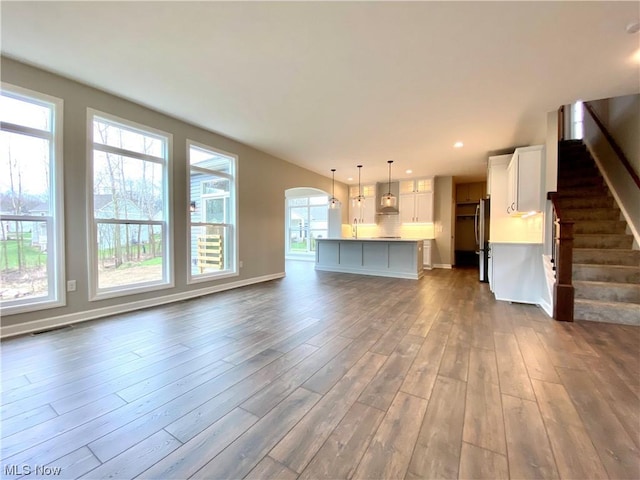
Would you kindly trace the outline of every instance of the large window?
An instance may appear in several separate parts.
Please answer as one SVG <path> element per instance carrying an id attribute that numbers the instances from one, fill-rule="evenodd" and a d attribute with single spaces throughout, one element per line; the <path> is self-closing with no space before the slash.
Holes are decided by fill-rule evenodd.
<path id="1" fill-rule="evenodd" d="M 328 234 L 328 198 L 325 194 L 320 196 L 302 197 L 287 198 L 287 224 L 288 234 L 287 253 L 309 255 L 316 251 L 316 238 L 327 238 Z"/>
<path id="2" fill-rule="evenodd" d="M 99 298 L 127 294 L 156 289 L 172 284 L 171 232 L 169 222 L 169 169 L 170 135 L 98 112 L 89 111 L 90 131 L 92 190 L 90 198 L 91 211 L 90 254 L 91 273 L 90 278 L 92 297 Z"/>
<path id="3" fill-rule="evenodd" d="M 62 100 L 57 99 L 2 83 L 0 102 L 0 266 L 1 277 L 0 300 L 3 314 L 16 313 L 64 305 L 64 266 L 62 202 L 62 156 L 61 152 Z"/>
<path id="4" fill-rule="evenodd" d="M 190 244 L 189 253 L 189 281 L 193 282 L 226 276 L 237 275 L 236 186 L 237 157 L 193 142 L 188 142 L 188 150 L 190 170 L 189 181 L 189 198 L 190 220 L 188 238 Z"/>

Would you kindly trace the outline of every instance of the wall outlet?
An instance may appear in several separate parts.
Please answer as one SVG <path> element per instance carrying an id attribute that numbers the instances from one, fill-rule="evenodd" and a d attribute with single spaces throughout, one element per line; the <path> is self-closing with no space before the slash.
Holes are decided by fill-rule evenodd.
<path id="1" fill-rule="evenodd" d="M 242 268 L 243 268 L 243 262 L 241 259 L 239 262 L 239 267 Z"/>
<path id="2" fill-rule="evenodd" d="M 70 292 L 76 291 L 76 280 L 71 280 L 67 281 L 67 291 Z"/>

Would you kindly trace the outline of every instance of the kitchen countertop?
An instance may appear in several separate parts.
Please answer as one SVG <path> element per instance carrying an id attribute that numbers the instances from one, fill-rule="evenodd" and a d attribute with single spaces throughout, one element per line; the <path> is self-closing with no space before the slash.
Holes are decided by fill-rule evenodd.
<path id="1" fill-rule="evenodd" d="M 357 238 L 348 237 L 344 238 L 317 238 L 316 241 L 367 241 L 390 242 L 415 242 L 428 240 L 432 240 L 434 239 L 414 238 L 393 238 L 371 237 L 367 237 Z"/>
<path id="2" fill-rule="evenodd" d="M 537 242 L 517 241 L 495 241 L 489 240 L 489 244 L 494 244 L 515 245 L 541 245 L 544 243 L 542 242 Z"/>

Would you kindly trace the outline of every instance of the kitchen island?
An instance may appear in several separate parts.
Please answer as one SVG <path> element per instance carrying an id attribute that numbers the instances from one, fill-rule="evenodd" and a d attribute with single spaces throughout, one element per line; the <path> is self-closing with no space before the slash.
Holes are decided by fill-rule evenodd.
<path id="1" fill-rule="evenodd" d="M 423 275 L 423 239 L 387 238 L 321 238 L 316 240 L 316 270 L 400 278 L 411 279 L 420 279 Z"/>

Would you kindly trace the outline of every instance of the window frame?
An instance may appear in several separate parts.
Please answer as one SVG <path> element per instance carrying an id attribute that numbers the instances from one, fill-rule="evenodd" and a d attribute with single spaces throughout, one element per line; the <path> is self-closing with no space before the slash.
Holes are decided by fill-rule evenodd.
<path id="1" fill-rule="evenodd" d="M 239 159 L 238 155 L 189 139 L 186 140 L 186 166 L 187 170 L 186 181 L 186 216 L 187 220 L 186 231 L 186 249 L 187 285 L 194 284 L 239 276 L 239 235 L 238 220 L 239 204 L 238 197 Z M 190 152 L 192 147 L 230 158 L 232 162 L 230 174 L 216 170 L 195 167 L 195 170 L 210 172 L 221 178 L 229 179 L 229 200 L 231 204 L 229 210 L 232 217 L 227 219 L 226 223 L 202 222 L 192 222 L 190 207 L 192 199 L 191 182 L 192 169 Z M 232 251 L 229 256 L 231 268 L 217 272 L 211 272 L 200 274 L 193 274 L 191 238 L 191 231 L 193 226 L 223 226 L 228 228 L 232 238 L 231 242 Z M 208 196 L 199 195 L 201 200 L 200 209 L 205 208 L 202 199 Z"/>
<path id="2" fill-rule="evenodd" d="M 49 140 L 49 163 L 50 213 L 47 217 L 31 215 L 5 215 L 1 217 L 2 221 L 18 221 L 41 222 L 46 218 L 47 228 L 47 272 L 49 292 L 47 296 L 23 299 L 4 301 L 0 303 L 0 309 L 3 315 L 10 315 L 66 306 L 66 284 L 65 239 L 64 234 L 65 226 L 64 215 L 63 122 L 64 101 L 56 97 L 21 87 L 5 82 L 0 82 L 0 88 L 4 95 L 35 104 L 51 108 L 52 112 L 51 132 L 35 128 L 18 125 L 7 122 L 3 122 L 0 130 Z M 53 248 L 49 248 L 49 238 L 53 244 Z"/>
<path id="3" fill-rule="evenodd" d="M 312 195 L 308 194 L 287 196 L 285 199 L 285 247 L 285 258 L 298 259 L 309 259 L 315 257 L 317 250 L 311 250 L 311 242 L 313 238 L 312 232 L 323 231 L 327 231 L 327 239 L 329 230 L 328 223 L 328 210 L 330 195 L 322 193 Z M 306 209 L 309 218 L 307 227 L 305 227 L 305 231 L 309 234 L 308 238 L 307 251 L 302 252 L 298 251 L 292 251 L 290 247 L 291 223 L 291 210 L 296 208 L 302 208 Z M 310 225 L 311 223 L 311 209 L 315 207 L 322 207 L 327 209 L 327 229 L 312 229 Z M 305 205 L 290 205 L 291 200 L 298 200 L 301 199 L 306 199 Z M 319 204 L 313 204 L 311 198 L 326 198 L 326 202 Z"/>
<path id="4" fill-rule="evenodd" d="M 88 242 L 87 255 L 89 294 L 89 302 L 167 289 L 175 287 L 174 262 L 173 246 L 174 247 L 172 195 L 172 174 L 173 134 L 104 112 L 93 108 L 87 108 L 87 175 L 86 179 L 87 199 L 87 236 Z M 113 153 L 161 165 L 163 169 L 163 205 L 164 219 L 159 221 L 151 220 L 111 219 L 96 218 L 94 202 L 94 151 L 97 145 L 100 152 Z M 99 274 L 97 249 L 98 231 L 98 224 L 129 225 L 160 225 L 163 232 L 163 279 L 115 287 L 99 288 Z M 165 146 L 165 157 L 162 161 L 157 157 L 121 148 L 96 143 L 93 136 L 94 120 L 96 118 L 153 136 L 163 137 L 166 141 Z"/>

